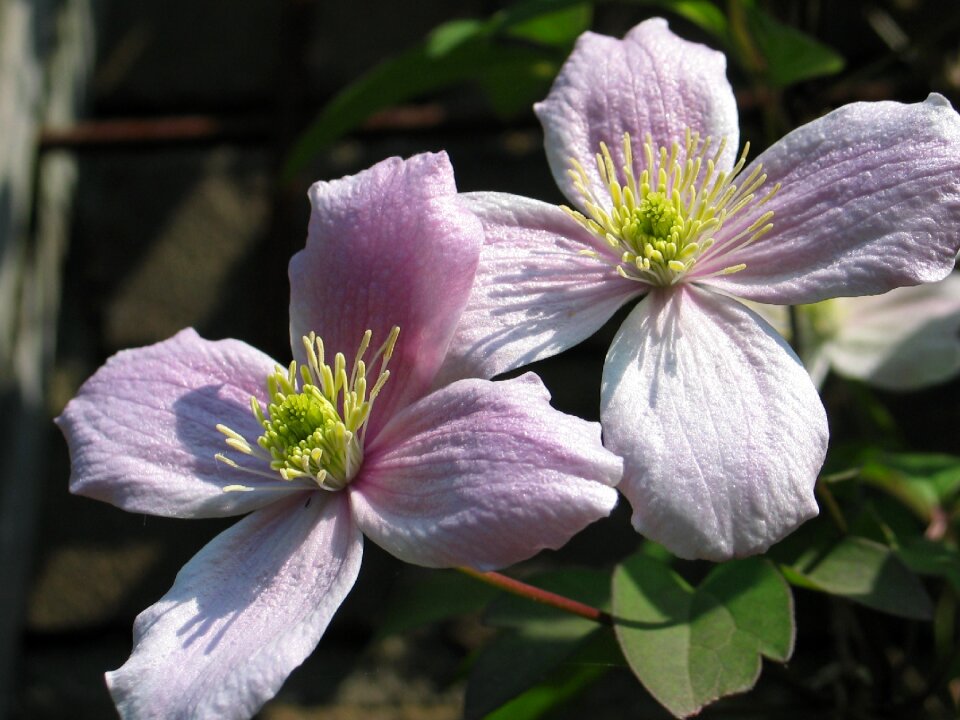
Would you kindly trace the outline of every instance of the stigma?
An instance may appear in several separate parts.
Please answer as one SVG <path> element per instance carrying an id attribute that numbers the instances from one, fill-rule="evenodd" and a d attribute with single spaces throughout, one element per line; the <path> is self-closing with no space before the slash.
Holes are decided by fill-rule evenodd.
<path id="1" fill-rule="evenodd" d="M 752 243 L 772 229 L 773 211 L 763 212 L 747 226 L 716 244 L 721 228 L 734 218 L 769 201 L 779 189 L 779 183 L 764 194 L 761 189 L 767 178 L 759 164 L 743 179 L 737 177 L 745 165 L 749 147 L 747 142 L 738 161 L 729 172 L 718 170 L 718 163 L 726 147 L 724 138 L 716 143 L 687 128 L 682 145 L 674 141 L 670 148 L 655 148 L 649 133 L 643 142 L 639 176 L 635 174 L 633 149 L 630 134 L 624 134 L 622 142 L 623 165 L 618 169 L 606 144 L 601 142 L 596 162 L 603 189 L 595 188 L 588 174 L 576 159 L 571 158 L 568 174 L 581 198 L 586 215 L 563 205 L 563 210 L 590 233 L 608 245 L 615 252 L 617 272 L 623 277 L 656 286 L 668 286 L 678 283 L 691 274 L 698 262 L 713 254 L 727 256 Z M 709 275 L 730 274 L 743 269 L 746 265 L 733 263 Z M 584 253 L 599 258 L 608 257 L 590 249 Z"/>
<path id="2" fill-rule="evenodd" d="M 348 373 L 344 354 L 338 352 L 327 364 L 323 340 L 312 333 L 302 338 L 307 362 L 299 366 L 294 360 L 287 369 L 279 366 L 266 378 L 268 404 L 265 410 L 255 396 L 250 399 L 251 411 L 264 430 L 254 444 L 222 423 L 216 426 L 230 449 L 261 461 L 253 466 L 240 464 L 222 453 L 216 455 L 216 459 L 234 468 L 287 481 L 296 481 L 308 488 L 336 491 L 343 488 L 355 477 L 362 463 L 365 432 L 374 402 L 391 374 L 387 367 L 394 350 L 400 329 L 394 326 L 385 341 L 368 361 L 370 367 L 380 361 L 378 373 L 372 383 L 368 381 L 369 367 L 365 356 L 372 339 L 372 331 L 366 330 Z M 246 485 L 228 485 L 224 492 L 254 490 Z M 262 468 L 268 464 L 269 472 Z"/>

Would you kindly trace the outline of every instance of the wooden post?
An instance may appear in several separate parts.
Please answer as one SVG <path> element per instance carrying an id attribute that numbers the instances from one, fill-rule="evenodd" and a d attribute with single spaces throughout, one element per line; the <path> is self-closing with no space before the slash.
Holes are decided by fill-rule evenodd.
<path id="1" fill-rule="evenodd" d="M 74 161 L 68 156 L 49 154 L 39 163 L 36 142 L 42 124 L 70 122 L 75 118 L 92 59 L 91 0 L 0 0 L 0 279 L 0 437 L 3 441 L 0 451 L 0 713 L 0 718 L 9 713 L 19 649 L 38 498 L 50 421 L 46 403 L 47 386 L 53 364 L 60 293 L 60 266 L 66 246 L 75 172 Z"/>

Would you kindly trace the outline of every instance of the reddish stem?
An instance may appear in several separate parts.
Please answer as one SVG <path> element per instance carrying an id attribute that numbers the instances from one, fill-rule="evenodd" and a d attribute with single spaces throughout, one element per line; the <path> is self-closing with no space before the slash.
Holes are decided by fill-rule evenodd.
<path id="1" fill-rule="evenodd" d="M 466 567 L 458 567 L 459 571 L 489 585 L 529 600 L 553 607 L 567 613 L 579 616 L 603 625 L 613 626 L 613 618 L 606 612 L 563 596 L 528 584 L 495 572 L 482 572 Z"/>
<path id="2" fill-rule="evenodd" d="M 47 127 L 42 129 L 39 139 L 40 150 L 63 148 L 76 149 L 87 147 L 108 147 L 118 145 L 140 145 L 173 144 L 187 142 L 221 142 L 228 139 L 259 140 L 268 137 L 268 127 L 261 118 L 236 118 L 199 115 L 143 118 L 122 118 L 84 121 L 64 127 Z"/>

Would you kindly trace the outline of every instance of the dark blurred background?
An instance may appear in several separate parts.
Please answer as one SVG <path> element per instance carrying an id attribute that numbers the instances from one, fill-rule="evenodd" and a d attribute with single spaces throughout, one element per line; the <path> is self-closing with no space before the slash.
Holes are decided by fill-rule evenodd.
<path id="1" fill-rule="evenodd" d="M 461 190 L 497 189 L 560 202 L 543 156 L 541 133 L 531 111 L 503 114 L 474 83 L 456 83 L 379 111 L 347 135 L 302 158 L 298 170 L 281 175 L 298 138 L 329 100 L 376 65 L 419 44 L 436 25 L 458 18 L 486 18 L 512 4 L 488 0 L 393 2 L 389 0 L 0 0 L 0 337 L 4 451 L 0 455 L 0 718 L 108 718 L 114 713 L 101 674 L 122 664 L 130 652 L 132 618 L 168 590 L 179 567 L 228 523 L 141 517 L 67 493 L 69 461 L 63 440 L 50 421 L 94 370 L 119 349 L 153 343 L 191 325 L 207 338 L 236 337 L 288 361 L 286 261 L 305 241 L 310 182 L 351 174 L 387 156 L 447 149 Z M 952 0 L 777 0 L 759 4 L 771 15 L 835 50 L 846 62 L 841 72 L 778 88 L 759 82 L 753 68 L 731 61 L 730 74 L 740 101 L 742 134 L 758 151 L 785 131 L 848 101 L 881 99 L 922 100 L 932 89 L 960 102 L 960 4 Z M 368 544 L 361 578 L 316 651 L 260 714 L 272 720 L 355 718 L 434 720 L 461 717 L 465 666 L 471 652 L 489 633 L 476 615 L 385 638 L 376 634 L 394 592 L 421 576 Z M 904 443 L 916 449 L 960 453 L 960 386 L 955 383 L 907 396 L 876 395 L 880 408 L 898 420 Z M 588 343 L 538 367 L 562 410 L 596 419 L 602 356 L 622 315 Z M 613 519 L 587 531 L 563 552 L 533 563 L 613 563 L 638 544 L 623 508 Z M 613 674 L 561 717 L 659 717 L 625 671 Z M 592 28 L 619 37 L 637 22 L 662 13 L 681 36 L 718 45 L 702 28 L 652 2 L 605 2 L 594 5 Z M 825 388 L 842 416 L 850 389 L 834 382 Z M 732 14 L 736 1 L 716 6 Z"/>

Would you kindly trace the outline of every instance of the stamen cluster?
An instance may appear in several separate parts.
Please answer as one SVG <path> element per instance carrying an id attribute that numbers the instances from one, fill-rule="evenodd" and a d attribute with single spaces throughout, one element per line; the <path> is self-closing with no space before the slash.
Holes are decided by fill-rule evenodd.
<path id="1" fill-rule="evenodd" d="M 256 397 L 251 397 L 251 410 L 263 428 L 255 447 L 239 434 L 223 425 L 217 425 L 217 429 L 226 436 L 227 445 L 237 451 L 263 459 L 284 480 L 309 479 L 325 490 L 340 490 L 354 477 L 362 461 L 365 430 L 374 401 L 390 375 L 386 367 L 393 352 L 400 328 L 394 327 L 385 343 L 376 352 L 370 362 L 381 359 L 380 371 L 374 384 L 368 389 L 367 364 L 364 358 L 372 337 L 370 329 L 365 332 L 348 376 L 344 354 L 336 353 L 332 366 L 325 362 L 323 341 L 312 333 L 302 339 L 308 362 L 298 368 L 294 360 L 286 370 L 279 366 L 266 378 L 269 404 L 265 413 Z M 220 453 L 218 459 L 234 467 L 241 467 Z M 228 486 L 225 490 L 248 490 L 247 486 Z"/>
<path id="2" fill-rule="evenodd" d="M 609 195 L 609 202 L 595 195 L 589 176 L 576 159 L 571 159 L 569 174 L 582 198 L 588 216 L 567 207 L 562 208 L 591 234 L 607 243 L 620 256 L 616 271 L 622 276 L 657 286 L 671 286 L 688 273 L 716 242 L 716 235 L 725 222 L 751 205 L 757 207 L 767 202 L 779 190 L 779 185 L 757 200 L 757 192 L 767 179 L 759 164 L 738 185 L 733 182 L 746 163 L 749 142 L 731 172 L 717 171 L 717 164 L 726 147 L 725 139 L 715 144 L 709 136 L 702 141 L 699 134 L 686 129 L 683 146 L 674 141 L 669 150 L 663 146 L 656 152 L 649 134 L 643 144 L 643 168 L 638 179 L 634 172 L 634 160 L 630 135 L 623 136 L 623 165 L 618 172 L 608 147 L 602 142 L 596 158 L 599 175 Z M 773 211 L 767 211 L 735 236 L 724 241 L 723 254 L 727 255 L 753 242 L 772 228 Z M 714 274 L 728 274 L 745 268 L 744 264 L 732 264 Z M 600 258 L 600 253 L 588 251 L 590 255 Z"/>

